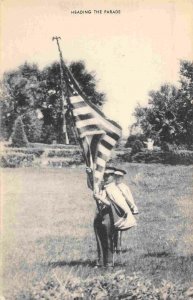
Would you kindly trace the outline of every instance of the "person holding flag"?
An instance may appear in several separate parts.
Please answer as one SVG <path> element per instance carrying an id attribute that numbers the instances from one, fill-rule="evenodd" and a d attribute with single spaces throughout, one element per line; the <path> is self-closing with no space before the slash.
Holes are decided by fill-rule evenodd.
<path id="1" fill-rule="evenodd" d="M 110 170 L 105 170 L 107 161 L 110 159 L 112 150 L 121 136 L 122 130 L 120 126 L 114 122 L 106 118 L 100 110 L 85 99 L 82 95 L 74 79 L 68 70 L 67 74 L 68 78 L 69 91 L 70 95 L 67 99 L 69 109 L 80 145 L 83 151 L 83 155 L 86 163 L 87 181 L 88 187 L 94 191 L 94 198 L 96 201 L 98 212 L 94 221 L 94 228 L 97 241 L 98 260 L 98 264 L 105 267 L 112 267 L 114 264 L 113 260 L 114 246 L 113 239 L 114 233 L 113 229 L 114 229 L 112 209 L 111 204 L 106 197 L 106 192 L 102 188 L 103 175 L 111 174 Z M 98 194 L 99 200 L 97 197 Z"/>
<path id="2" fill-rule="evenodd" d="M 118 231 L 124 231 L 136 225 L 136 220 L 132 214 L 130 209 L 123 194 L 119 188 L 116 184 L 115 180 L 115 176 L 116 168 L 107 168 L 104 173 L 104 189 L 99 192 L 94 192 L 94 198 L 104 204 L 105 204 L 105 209 L 104 211 L 105 215 L 100 216 L 100 212 L 95 220 L 94 225 L 97 242 L 97 248 L 98 252 L 99 264 L 106 266 L 114 266 L 114 253 L 116 246 L 117 248 Z M 100 261 L 102 256 L 102 262 Z"/>
<path id="3" fill-rule="evenodd" d="M 111 193 L 112 188 L 105 188 L 101 190 L 103 175 L 104 175 L 105 184 L 110 184 L 108 180 L 109 176 L 113 178 L 113 171 L 105 170 L 107 161 L 110 159 L 112 150 L 122 135 L 122 128 L 115 122 L 106 118 L 104 114 L 94 105 L 89 101 L 87 96 L 83 92 L 79 85 L 64 62 L 59 44 L 59 37 L 55 37 L 52 39 L 56 40 L 60 56 L 60 67 L 62 88 L 64 91 L 64 97 L 66 101 L 67 111 L 71 119 L 77 139 L 81 146 L 87 170 L 88 178 L 87 182 L 89 187 L 93 190 L 95 199 L 97 199 L 98 215 L 95 225 L 97 232 L 98 249 L 102 255 L 102 263 L 104 266 L 113 265 L 113 218 L 113 209 L 110 201 L 111 197 L 108 198 L 105 196 Z M 116 188 L 121 198 L 123 198 L 118 188 Z M 101 204 L 106 205 L 104 209 L 99 206 Z M 124 227 L 124 222 L 118 225 Z M 99 260 L 101 257 L 99 254 Z"/>
<path id="4" fill-rule="evenodd" d="M 121 169 L 116 169 L 114 173 L 115 181 L 117 186 L 120 190 L 124 197 L 128 205 L 131 210 L 132 214 L 135 215 L 139 213 L 138 209 L 135 203 L 131 192 L 129 186 L 124 183 L 123 182 L 124 175 L 126 174 L 126 171 Z M 117 231 L 114 237 L 114 242 L 115 248 L 117 253 L 121 252 L 122 245 L 122 231 Z"/>

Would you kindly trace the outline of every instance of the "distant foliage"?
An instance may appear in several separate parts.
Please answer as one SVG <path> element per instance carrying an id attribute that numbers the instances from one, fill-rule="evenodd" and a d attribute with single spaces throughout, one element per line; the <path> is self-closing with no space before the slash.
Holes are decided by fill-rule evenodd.
<path id="1" fill-rule="evenodd" d="M 167 150 L 169 151 L 158 150 L 148 151 L 147 149 L 143 149 L 143 151 L 138 152 L 134 154 L 130 153 L 125 153 L 121 155 L 119 155 L 119 159 L 122 161 L 128 162 L 147 163 L 158 163 L 174 165 L 192 165 L 193 163 L 193 151 L 185 150 Z"/>
<path id="2" fill-rule="evenodd" d="M 6 155 L 2 155 L 1 159 L 0 160 L 0 166 L 4 168 L 12 168 L 25 167 L 29 167 L 33 165 L 34 157 L 34 155 L 32 154 L 14 153 L 13 153 Z"/>
<path id="3" fill-rule="evenodd" d="M 74 77 L 77 81 L 85 95 L 89 96 L 88 97 L 88 100 L 95 105 L 100 106 L 105 102 L 105 94 L 97 91 L 97 84 L 96 73 L 94 72 L 88 72 L 86 69 L 85 63 L 82 61 L 78 61 L 80 62 L 72 62 L 69 67 L 70 70 L 74 76 Z"/>
<path id="4" fill-rule="evenodd" d="M 175 143 L 178 145 L 182 144 L 187 145 L 187 148 L 191 148 L 193 144 L 193 62 L 185 61 L 181 61 L 180 68 L 180 88 L 168 84 L 162 85 L 158 91 L 150 91 L 149 96 L 148 107 L 137 106 L 134 114 L 137 121 L 135 125 L 141 128 L 146 138 L 153 138 L 161 143 L 166 142 L 171 144 Z"/>
<path id="5" fill-rule="evenodd" d="M 60 72 L 60 66 L 58 62 L 55 62 L 41 70 L 34 64 L 25 63 L 14 70 L 4 74 L 3 79 L 0 83 L 1 85 L 0 101 L 1 105 L 1 124 L 2 132 L 4 132 L 4 138 L 8 139 L 12 133 L 14 123 L 18 116 L 24 115 L 23 121 L 26 129 L 26 134 L 29 141 L 34 142 L 52 143 L 55 139 L 59 143 L 65 143 L 65 135 L 63 131 L 63 121 L 62 106 L 63 102 L 62 97 L 62 90 Z M 86 96 L 88 101 L 100 107 L 105 101 L 105 94 L 97 91 L 97 80 L 95 74 L 87 71 L 84 63 L 80 61 L 78 62 L 72 62 L 69 67 L 80 87 Z M 67 124 L 70 142 L 76 143 L 69 116 L 67 114 Z M 36 114 L 37 108 L 40 112 L 41 110 L 42 118 L 41 121 Z M 65 84 L 63 87 L 65 93 Z"/>
<path id="6" fill-rule="evenodd" d="M 13 130 L 13 133 L 11 137 L 12 141 L 12 145 L 15 147 L 27 147 L 28 145 L 28 140 L 24 129 L 24 125 L 22 121 L 21 117 L 18 117 L 15 122 Z"/>
<path id="7" fill-rule="evenodd" d="M 36 148 L 29 147 L 27 148 L 18 148 L 6 147 L 8 148 L 4 149 L 4 153 L 6 156 L 6 154 L 8 155 L 13 153 L 17 155 L 22 154 L 27 154 L 25 155 L 31 154 L 35 156 L 33 157 L 39 157 L 44 153 L 44 149 L 38 148 L 40 149 Z"/>
<path id="8" fill-rule="evenodd" d="M 143 143 L 139 140 L 137 138 L 133 144 L 131 152 L 131 155 L 133 155 L 141 151 L 142 151 L 143 147 Z"/>
<path id="9" fill-rule="evenodd" d="M 41 142 L 47 144 L 52 144 L 54 140 L 57 140 L 57 135 L 54 129 L 54 126 L 52 124 L 48 125 L 45 125 L 45 123 L 42 127 L 41 138 Z"/>
<path id="10" fill-rule="evenodd" d="M 145 139 L 145 138 L 143 134 L 138 134 L 134 135 L 136 134 L 131 134 L 128 138 L 126 142 L 125 147 L 126 148 L 132 147 L 134 143 L 136 140 L 140 140 L 142 143 Z"/>
<path id="11" fill-rule="evenodd" d="M 74 151 L 66 150 L 50 150 L 48 153 L 48 157 L 70 157 L 75 156 L 77 155 L 82 157 L 82 153 L 81 150 L 77 149 L 79 150 L 72 150 Z"/>
<path id="12" fill-rule="evenodd" d="M 167 152 L 170 150 L 170 145 L 166 142 L 164 141 L 161 145 L 161 150 Z"/>
<path id="13" fill-rule="evenodd" d="M 22 119 L 25 127 L 25 131 L 29 142 L 39 142 L 41 141 L 42 129 L 43 125 L 43 121 L 38 119 L 38 118 L 35 111 L 31 111 L 33 112 L 26 113 L 23 117 Z"/>

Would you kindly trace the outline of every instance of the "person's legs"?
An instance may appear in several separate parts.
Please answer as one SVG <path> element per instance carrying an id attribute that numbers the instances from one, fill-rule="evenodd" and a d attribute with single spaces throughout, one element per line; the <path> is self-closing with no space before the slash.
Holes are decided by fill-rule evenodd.
<path id="1" fill-rule="evenodd" d="M 95 217 L 94 222 L 94 230 L 96 238 L 97 246 L 97 250 L 98 256 L 97 261 L 97 265 L 102 266 L 103 264 L 103 251 L 101 235 L 102 229 L 102 218 L 98 213 Z"/>
<path id="2" fill-rule="evenodd" d="M 104 265 L 107 266 L 113 266 L 113 259 L 114 249 L 113 232 L 113 228 L 110 216 L 111 215 L 107 214 L 104 219 L 103 223 L 104 227 L 104 244 L 103 242 L 104 248 Z"/>
<path id="3" fill-rule="evenodd" d="M 102 215 L 97 214 L 94 220 L 94 229 L 96 237 L 97 244 L 98 260 L 98 264 L 105 266 L 112 265 L 113 267 L 113 261 L 114 243 L 113 239 L 114 233 L 113 227 L 112 218 L 110 214 L 109 208 L 106 209 L 102 211 Z"/>
<path id="4" fill-rule="evenodd" d="M 116 230 L 114 230 L 113 238 L 114 246 L 114 250 L 117 251 L 118 249 L 118 231 Z"/>
<path id="5" fill-rule="evenodd" d="M 118 251 L 121 252 L 122 252 L 122 231 L 118 231 L 118 244 L 119 242 Z"/>

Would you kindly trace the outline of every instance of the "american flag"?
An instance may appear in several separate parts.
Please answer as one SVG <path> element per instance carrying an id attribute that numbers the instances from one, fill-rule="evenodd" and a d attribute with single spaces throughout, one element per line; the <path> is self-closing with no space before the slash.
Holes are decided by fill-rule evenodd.
<path id="1" fill-rule="evenodd" d="M 107 119 L 101 111 L 95 106 L 87 101 L 83 95 L 81 90 L 79 86 L 68 69 L 66 67 L 69 92 L 70 95 L 68 99 L 73 117 L 78 136 L 82 146 L 84 153 L 86 165 L 92 169 L 93 173 L 93 180 L 94 186 L 93 188 L 99 185 L 103 177 L 107 161 L 110 159 L 112 150 L 121 136 L 122 131 L 120 126 L 114 122 Z"/>

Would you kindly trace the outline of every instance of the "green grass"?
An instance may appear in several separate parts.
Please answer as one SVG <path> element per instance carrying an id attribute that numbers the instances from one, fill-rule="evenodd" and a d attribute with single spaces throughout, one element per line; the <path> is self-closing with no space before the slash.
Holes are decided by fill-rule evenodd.
<path id="1" fill-rule="evenodd" d="M 108 271 L 93 268 L 93 264 L 96 258 L 96 244 L 92 225 L 96 207 L 91 192 L 86 185 L 85 167 L 80 166 L 72 169 L 2 169 L 3 247 L 3 293 L 6 299 L 16 299 L 15 295 L 27 290 L 36 282 L 43 284 L 53 277 L 62 282 L 73 277 L 84 279 L 106 274 Z M 192 285 L 193 277 L 193 187 L 192 182 L 193 166 L 173 166 L 134 164 L 125 163 L 119 166 L 127 170 L 126 180 L 130 186 L 140 211 L 137 217 L 138 227 L 123 233 L 123 252 L 122 257 L 116 257 L 115 272 L 123 268 L 127 277 L 136 273 L 145 278 L 157 286 L 164 280 L 170 281 L 176 284 L 181 284 L 187 287 Z"/>

